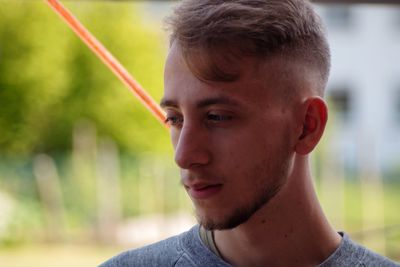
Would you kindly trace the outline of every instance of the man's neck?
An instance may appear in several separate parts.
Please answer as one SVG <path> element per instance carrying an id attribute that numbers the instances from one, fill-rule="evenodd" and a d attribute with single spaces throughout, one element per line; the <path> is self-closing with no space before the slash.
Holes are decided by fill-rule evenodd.
<path id="1" fill-rule="evenodd" d="M 290 177 L 286 184 L 274 198 L 257 212 L 245 223 L 231 230 L 215 231 L 215 241 L 218 249 L 225 260 L 235 266 L 315 266 L 321 263 L 333 253 L 339 245 L 341 238 L 328 223 L 317 199 L 307 167 L 304 170 Z"/>

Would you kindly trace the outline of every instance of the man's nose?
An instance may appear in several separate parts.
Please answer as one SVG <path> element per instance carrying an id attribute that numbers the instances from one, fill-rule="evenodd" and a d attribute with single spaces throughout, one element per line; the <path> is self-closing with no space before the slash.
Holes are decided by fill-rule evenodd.
<path id="1" fill-rule="evenodd" d="M 185 169 L 189 169 L 197 167 L 208 164 L 210 160 L 210 154 L 208 142 L 208 137 L 205 131 L 196 127 L 188 125 L 184 125 L 181 129 L 179 135 L 178 133 L 175 149 L 175 161 L 180 168 Z"/>

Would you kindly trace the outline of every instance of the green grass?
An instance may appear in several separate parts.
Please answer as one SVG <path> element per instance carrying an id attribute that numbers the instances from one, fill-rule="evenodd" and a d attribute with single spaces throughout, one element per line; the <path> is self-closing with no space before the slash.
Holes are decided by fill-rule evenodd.
<path id="1" fill-rule="evenodd" d="M 395 260 L 400 261 L 400 211 L 399 207 L 400 199 L 400 183 L 389 183 L 383 184 L 382 191 L 379 190 L 379 185 L 368 184 L 363 187 L 356 181 L 347 181 L 344 186 L 343 192 L 339 193 L 340 189 L 337 185 L 333 185 L 330 192 L 323 194 L 319 184 L 317 187 L 322 206 L 330 221 L 336 229 L 344 231 L 350 235 L 355 240 L 369 248 L 379 253 L 387 256 Z M 340 218 L 336 217 L 338 213 Z M 343 199 L 339 198 L 343 195 Z"/>
<path id="2" fill-rule="evenodd" d="M 96 266 L 123 250 L 120 248 L 108 248 L 86 245 L 63 245 L 39 244 L 37 245 L 29 245 L 13 248 L 0 249 L 0 260 L 1 266 L 14 267 L 23 267 L 27 266 L 34 267 L 72 267 L 70 266 L 80 267 Z"/>

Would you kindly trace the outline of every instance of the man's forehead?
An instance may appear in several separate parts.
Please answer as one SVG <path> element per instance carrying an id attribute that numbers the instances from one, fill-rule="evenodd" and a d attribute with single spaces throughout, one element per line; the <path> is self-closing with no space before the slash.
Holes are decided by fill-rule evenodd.
<path id="1" fill-rule="evenodd" d="M 183 100 L 194 105 L 199 106 L 198 102 L 213 102 L 203 99 L 219 99 L 220 104 L 228 104 L 229 101 L 220 101 L 223 99 L 231 99 L 230 103 L 236 102 L 246 105 L 250 102 L 259 103 L 270 101 L 285 92 L 284 95 L 287 96 L 288 88 L 293 88 L 293 85 L 300 88 L 301 84 L 295 76 L 299 76 L 300 73 L 293 73 L 293 68 L 289 66 L 296 63 L 287 62 L 284 58 L 274 57 L 264 61 L 255 59 L 249 58 L 240 62 L 241 74 L 238 80 L 228 82 L 220 81 L 203 81 L 198 78 L 187 65 L 183 57 L 178 45 L 172 45 L 166 64 L 165 79 L 165 96 L 162 101 L 163 106 L 173 106 L 182 105 Z M 290 90 L 292 95 L 295 91 Z"/>
<path id="2" fill-rule="evenodd" d="M 167 66 L 176 63 L 184 64 L 195 77 L 202 81 L 209 82 L 233 82 L 239 79 L 243 75 L 245 71 L 249 71 L 253 74 L 255 74 L 260 64 L 263 60 L 253 56 L 248 56 L 242 55 L 234 45 L 228 46 L 221 48 L 193 47 L 182 47 L 177 40 L 171 45 L 167 60 Z"/>
<path id="3" fill-rule="evenodd" d="M 239 107 L 242 105 L 241 101 L 232 97 L 228 95 L 218 94 L 220 95 L 210 96 L 211 95 L 201 97 L 201 98 L 196 99 L 192 99 L 192 100 L 197 108 L 202 108 L 215 105 L 223 105 L 235 107 Z M 164 96 L 162 100 L 160 102 L 161 107 L 165 108 L 168 107 L 178 108 L 180 105 L 180 99 L 175 97 L 168 96 Z"/>
<path id="4" fill-rule="evenodd" d="M 289 70 L 294 69 L 290 66 L 298 65 L 297 61 L 278 54 L 273 54 L 267 57 L 241 56 L 239 55 L 228 60 L 231 55 L 229 54 L 230 48 L 226 46 L 226 50 L 219 50 L 217 56 L 208 57 L 211 51 L 193 48 L 189 50 L 183 49 L 176 40 L 171 46 L 168 55 L 166 63 L 166 71 L 171 65 L 183 67 L 198 79 L 204 82 L 210 83 L 219 82 L 234 82 L 245 77 L 251 80 L 256 80 L 267 79 L 272 76 L 275 79 L 282 74 L 288 79 Z M 222 78 L 218 76 L 226 74 L 231 77 Z M 211 75 L 210 72 L 216 72 Z"/>

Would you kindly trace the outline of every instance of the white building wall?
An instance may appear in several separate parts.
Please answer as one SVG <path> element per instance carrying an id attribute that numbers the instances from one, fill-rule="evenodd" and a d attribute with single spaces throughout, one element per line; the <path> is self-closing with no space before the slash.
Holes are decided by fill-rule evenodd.
<path id="1" fill-rule="evenodd" d="M 350 98 L 350 111 L 347 121 L 334 129 L 332 143 L 347 154 L 347 160 L 350 165 L 357 164 L 356 155 L 362 158 L 377 158 L 379 165 L 383 168 L 391 168 L 400 163 L 400 107 L 395 105 L 400 96 L 400 8 L 393 6 L 371 5 L 354 5 L 348 6 L 350 16 L 348 25 L 336 25 L 329 14 L 336 7 L 328 6 L 318 6 L 318 10 L 326 24 L 332 52 L 332 70 L 327 92 L 329 96 L 336 88 L 345 86 L 349 90 Z"/>

